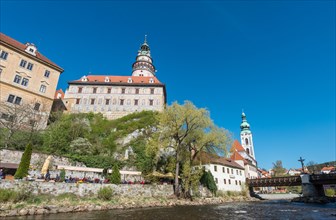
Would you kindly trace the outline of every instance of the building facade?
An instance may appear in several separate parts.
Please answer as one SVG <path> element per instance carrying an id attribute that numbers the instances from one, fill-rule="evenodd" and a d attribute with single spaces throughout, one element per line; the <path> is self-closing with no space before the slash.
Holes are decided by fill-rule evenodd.
<path id="1" fill-rule="evenodd" d="M 252 178 L 252 179 L 260 177 L 257 166 L 257 162 L 255 158 L 254 145 L 253 146 L 252 132 L 251 132 L 249 123 L 247 121 L 245 113 L 243 111 L 242 116 L 242 122 L 240 126 L 241 130 L 240 136 L 241 140 L 241 145 L 236 139 L 234 142 L 230 150 L 230 158 L 245 168 L 246 179 L 247 178 Z"/>
<path id="2" fill-rule="evenodd" d="M 206 171 L 210 171 L 213 176 L 218 189 L 224 191 L 240 191 L 244 188 L 245 182 L 245 172 L 244 167 L 240 165 L 234 161 L 228 158 L 221 157 L 216 155 L 209 154 L 205 152 L 201 152 L 197 159 L 197 163 L 204 167 Z"/>
<path id="3" fill-rule="evenodd" d="M 67 110 L 65 111 L 72 113 L 89 113 L 87 112 L 102 113 L 107 119 L 114 119 L 122 117 L 131 113 L 138 112 L 145 110 L 162 111 L 166 103 L 166 92 L 165 85 L 158 80 L 156 76 L 156 70 L 153 64 L 153 60 L 150 53 L 150 49 L 145 38 L 145 41 L 140 48 L 135 61 L 132 66 L 132 76 L 94 75 L 82 76 L 79 80 L 68 82 L 69 86 L 65 93 L 64 102 Z"/>
<path id="4" fill-rule="evenodd" d="M 9 37 L 0 32 L 0 101 L 1 105 L 0 110 L 0 116 L 1 124 L 7 123 L 15 123 L 19 126 L 24 126 L 26 125 L 33 126 L 37 129 L 42 129 L 46 127 L 58 81 L 63 69 L 51 61 L 40 53 L 35 45 L 30 43 L 23 44 Z"/>

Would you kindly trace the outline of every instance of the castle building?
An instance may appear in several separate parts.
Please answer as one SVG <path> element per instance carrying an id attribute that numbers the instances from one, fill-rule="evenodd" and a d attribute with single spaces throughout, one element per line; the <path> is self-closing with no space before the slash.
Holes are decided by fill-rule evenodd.
<path id="1" fill-rule="evenodd" d="M 156 71 L 150 51 L 150 48 L 145 37 L 144 43 L 141 46 L 136 57 L 136 61 L 132 64 L 132 76 L 94 75 L 84 76 L 77 80 L 68 82 L 69 86 L 64 95 L 64 101 L 67 111 L 73 113 L 88 113 L 86 112 L 102 113 L 106 118 L 111 119 L 119 118 L 134 112 L 146 110 L 161 111 L 163 110 L 166 103 L 166 92 L 165 85 L 158 80 L 156 76 Z"/>
<path id="2" fill-rule="evenodd" d="M 259 177 L 259 173 L 257 167 L 257 162 L 255 158 L 254 145 L 253 146 L 252 132 L 251 132 L 249 123 L 247 121 L 245 113 L 243 111 L 242 116 L 242 122 L 240 126 L 241 130 L 240 134 L 241 144 L 236 140 L 234 141 L 232 146 L 230 150 L 230 158 L 241 165 L 241 166 L 245 167 L 245 170 L 246 178 L 257 178 Z"/>
<path id="3" fill-rule="evenodd" d="M 25 125 L 31 127 L 32 125 L 36 129 L 42 129 L 46 127 L 58 81 L 63 69 L 51 61 L 40 53 L 35 45 L 31 43 L 23 44 L 0 32 L 0 115 L 1 125 L 12 124 L 9 126 L 25 127 Z"/>

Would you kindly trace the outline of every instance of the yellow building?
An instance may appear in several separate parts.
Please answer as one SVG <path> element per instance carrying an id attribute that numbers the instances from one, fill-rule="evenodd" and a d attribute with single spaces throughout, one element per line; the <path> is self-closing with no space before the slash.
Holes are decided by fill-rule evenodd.
<path id="1" fill-rule="evenodd" d="M 0 125 L 4 125 L 8 122 L 20 127 L 27 125 L 32 126 L 37 129 L 42 129 L 46 127 L 58 81 L 63 69 L 38 52 L 37 47 L 33 44 L 29 43 L 23 44 L 1 33 L 0 34 L 0 118 L 1 122 Z"/>

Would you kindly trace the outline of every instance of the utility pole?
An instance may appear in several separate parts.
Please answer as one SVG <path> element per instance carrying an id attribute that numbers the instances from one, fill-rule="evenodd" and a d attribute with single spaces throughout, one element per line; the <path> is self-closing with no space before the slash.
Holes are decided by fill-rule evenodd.
<path id="1" fill-rule="evenodd" d="M 304 173 L 304 164 L 305 158 L 304 160 L 301 156 L 300 159 L 297 161 L 301 162 L 302 169 L 302 173 Z"/>

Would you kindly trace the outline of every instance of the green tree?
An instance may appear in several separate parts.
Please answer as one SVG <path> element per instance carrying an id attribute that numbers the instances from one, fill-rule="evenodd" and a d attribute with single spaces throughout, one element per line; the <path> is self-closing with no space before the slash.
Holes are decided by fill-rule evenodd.
<path id="1" fill-rule="evenodd" d="M 114 164 L 112 171 L 112 174 L 110 175 L 110 179 L 109 177 L 111 183 L 116 184 L 120 184 L 121 182 L 121 177 L 117 164 Z"/>
<path id="2" fill-rule="evenodd" d="M 274 164 L 273 162 L 273 169 L 274 175 L 275 177 L 284 176 L 286 171 L 287 170 L 283 167 L 282 162 L 281 160 L 277 160 Z"/>
<path id="3" fill-rule="evenodd" d="M 60 172 L 60 182 L 64 182 L 65 180 L 65 176 L 66 174 L 65 169 L 62 169 Z"/>
<path id="4" fill-rule="evenodd" d="M 209 171 L 205 171 L 202 176 L 200 180 L 200 183 L 204 186 L 206 187 L 215 195 L 217 191 L 217 187 L 215 182 L 214 179 L 213 175 Z"/>
<path id="5" fill-rule="evenodd" d="M 187 100 L 184 105 L 180 105 L 176 102 L 166 108 L 164 112 L 158 115 L 159 129 L 155 137 L 151 140 L 153 143 L 148 145 L 158 148 L 156 150 L 160 149 L 163 146 L 169 147 L 174 149 L 175 153 L 175 195 L 180 197 L 179 176 L 181 167 L 185 164 L 185 169 L 190 171 L 186 173 L 184 170 L 183 180 L 183 184 L 186 190 L 187 195 L 190 195 L 190 191 L 192 183 L 192 169 L 189 167 L 193 165 L 195 159 L 199 153 L 205 150 L 212 151 L 216 147 L 220 148 L 226 151 L 226 144 L 229 138 L 226 131 L 215 126 L 210 117 L 209 113 L 206 109 L 202 108 L 199 109 Z"/>
<path id="6" fill-rule="evenodd" d="M 29 142 L 21 158 L 21 160 L 18 168 L 14 176 L 17 179 L 22 179 L 22 178 L 27 176 L 28 175 L 28 171 L 29 169 L 32 152 L 32 144 L 30 143 Z"/>

